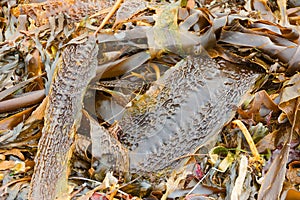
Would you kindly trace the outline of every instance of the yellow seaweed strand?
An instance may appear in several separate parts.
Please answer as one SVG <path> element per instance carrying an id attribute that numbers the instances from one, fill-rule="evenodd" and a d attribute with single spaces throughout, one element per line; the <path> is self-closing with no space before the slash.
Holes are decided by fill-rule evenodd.
<path id="1" fill-rule="evenodd" d="M 237 125 L 244 135 L 250 147 L 250 149 L 253 155 L 255 160 L 258 161 L 262 160 L 261 159 L 261 158 L 256 147 L 254 142 L 248 130 L 244 124 L 239 120 L 234 120 L 232 123 Z"/>

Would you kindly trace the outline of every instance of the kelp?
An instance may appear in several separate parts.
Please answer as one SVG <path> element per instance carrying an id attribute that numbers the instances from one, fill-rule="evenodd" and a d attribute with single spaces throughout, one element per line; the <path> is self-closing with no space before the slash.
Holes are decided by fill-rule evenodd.
<path id="1" fill-rule="evenodd" d="M 214 58 L 222 58 L 233 63 L 252 67 L 261 66 L 268 74 L 258 89 L 256 88 L 257 93 L 248 99 L 248 103 L 239 108 L 237 117 L 245 124 L 253 138 L 259 152 L 265 160 L 273 164 L 261 170 L 261 164 L 254 162 L 247 152 L 248 146 L 243 141 L 239 131 L 229 124 L 220 136 L 220 143 L 235 159 L 231 162 L 225 162 L 222 153 L 214 165 L 204 156 L 192 156 L 189 163 L 200 162 L 201 168 L 190 172 L 190 178 L 178 175 L 178 185 L 175 176 L 168 181 L 168 192 L 173 191 L 173 185 L 184 189 L 176 194 L 180 196 L 189 195 L 188 187 L 194 195 L 201 195 L 201 184 L 211 185 L 208 195 L 214 195 L 212 191 L 224 196 L 224 187 L 228 194 L 232 191 L 241 191 L 241 188 L 234 187 L 237 182 L 247 187 L 244 195 L 250 198 L 257 192 L 261 182 L 257 181 L 261 177 L 265 177 L 259 196 L 275 194 L 275 198 L 286 195 L 299 182 L 295 176 L 297 155 L 299 151 L 297 147 L 299 128 L 294 124 L 294 132 L 292 140 L 282 135 L 282 127 L 289 127 L 298 117 L 298 100 L 297 87 L 299 64 L 299 37 L 298 28 L 300 11 L 297 2 L 290 1 L 286 11 L 283 7 L 272 6 L 265 1 L 253 0 L 244 8 L 240 3 L 216 4 L 206 5 L 207 8 L 198 8 L 194 1 L 182 2 L 183 8 L 179 3 L 171 5 L 165 2 L 156 3 L 141 0 L 137 1 L 125 1 L 116 12 L 116 16 L 110 16 L 105 24 L 96 35 L 98 46 L 101 50 L 98 55 L 98 75 L 96 79 L 102 79 L 99 83 L 101 92 L 95 92 L 100 96 L 105 97 L 105 101 L 95 101 L 101 104 L 101 112 L 93 113 L 106 127 L 110 127 L 111 118 L 120 120 L 120 110 L 126 109 L 134 103 L 136 97 L 144 94 L 166 70 L 188 55 L 197 55 L 206 51 Z M 16 155 L 25 165 L 25 172 L 31 171 L 34 165 L 32 160 L 41 132 L 43 114 L 45 109 L 42 104 L 35 112 L 31 112 L 33 108 L 24 107 L 37 104 L 43 97 L 42 90 L 48 93 L 55 67 L 63 49 L 69 44 L 79 44 L 83 42 L 86 34 L 95 32 L 110 9 L 111 4 L 103 5 L 104 1 L 68 1 L 52 0 L 35 3 L 35 1 L 19 2 L 9 0 L 0 2 L 0 74 L 1 105 L 7 111 L 7 103 L 17 97 L 16 101 L 25 101 L 26 94 L 41 94 L 36 102 L 32 95 L 31 103 L 13 107 L 16 111 L 2 114 L 1 126 L 6 130 L 1 131 L 1 149 L 19 148 L 28 149 L 25 154 L 26 162 Z M 0 171 L 0 177 L 4 177 L 1 190 L 7 189 L 9 198 L 24 197 L 23 186 L 28 184 L 28 178 L 20 179 L 18 174 L 10 176 L 10 172 L 23 172 L 19 167 Z M 82 156 L 84 160 L 74 159 L 73 173 L 85 178 L 95 176 L 94 168 L 90 167 L 94 155 L 99 156 L 94 148 L 91 155 L 92 159 Z M 85 197 L 109 197 L 102 191 L 111 184 L 113 188 L 117 187 L 115 178 L 110 175 L 105 186 L 94 187 L 89 182 L 85 182 L 88 186 L 79 187 L 82 191 L 91 190 Z M 242 177 L 237 174 L 238 170 L 244 172 L 245 154 L 248 160 L 248 168 L 252 173 Z M 101 113 L 107 104 L 119 109 L 110 115 Z M 126 101 L 122 101 L 121 106 L 117 103 L 103 104 L 119 98 L 121 91 L 126 95 Z M 0 156 L 1 162 L 16 163 L 11 155 Z M 219 172 L 212 169 L 222 162 L 226 163 L 225 172 Z M 118 192 L 111 190 L 111 198 L 115 196 L 124 197 Z M 198 178 L 199 171 L 207 174 L 202 181 Z M 163 189 L 151 195 L 161 198 Z M 274 174 L 279 174 L 281 178 L 273 182 Z M 218 190 L 212 189 L 216 184 L 223 188 Z M 89 155 L 88 148 L 84 148 L 85 155 Z M 89 130 L 84 126 L 78 132 Z M 289 168 L 286 173 L 282 171 L 287 165 Z M 86 145 L 82 140 L 76 145 Z M 72 179 L 78 187 L 82 182 L 76 182 Z M 264 192 L 262 188 L 271 188 Z M 126 7 L 132 8 L 128 13 Z M 278 1 L 281 6 L 284 1 Z M 283 159 L 280 164 L 280 154 Z M 29 114 L 29 120 L 25 122 Z M 85 192 L 80 193 L 83 197 Z"/>
<path id="2" fill-rule="evenodd" d="M 51 0 L 46 2 L 37 3 L 21 4 L 16 7 L 12 9 L 12 14 L 17 17 L 21 15 L 26 15 L 31 18 L 36 26 L 41 26 L 50 23 L 51 17 L 55 17 L 61 15 L 67 16 L 67 20 L 69 23 L 80 22 L 84 18 L 91 15 L 96 13 L 101 10 L 102 10 L 106 3 L 93 3 L 93 1 L 86 1 L 88 2 L 77 0 L 69 0 L 65 1 L 61 0 Z"/>

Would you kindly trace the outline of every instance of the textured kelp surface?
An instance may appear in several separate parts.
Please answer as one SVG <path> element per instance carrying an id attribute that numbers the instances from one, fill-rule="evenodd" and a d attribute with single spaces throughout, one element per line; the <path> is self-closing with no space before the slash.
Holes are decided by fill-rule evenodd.
<path id="1" fill-rule="evenodd" d="M 197 57 L 188 57 L 166 72 L 160 79 L 153 83 L 153 86 L 142 96 L 140 100 L 133 102 L 134 105 L 126 111 L 120 124 L 123 130 L 124 134 L 121 140 L 131 151 L 131 163 L 132 170 L 139 170 L 151 171 L 160 170 L 171 165 L 173 161 L 187 154 L 192 154 L 197 147 L 210 140 L 215 139 L 217 135 L 225 124 L 233 117 L 241 97 L 252 87 L 259 74 L 249 69 L 244 69 L 239 66 L 222 67 L 219 65 L 207 55 L 201 55 Z"/>
<path id="2" fill-rule="evenodd" d="M 0 186 L 0 199 L 27 199 L 31 180 L 35 181 L 41 195 L 51 199 L 53 194 L 47 195 L 51 189 L 61 185 L 47 184 L 63 177 L 61 191 L 66 191 L 67 198 L 78 199 L 138 199 L 142 197 L 153 199 L 195 198 L 230 199 L 298 199 L 299 191 L 299 96 L 299 35 L 299 3 L 292 0 L 263 1 L 259 0 L 243 1 L 197 1 L 191 0 L 172 3 L 168 1 L 126 0 L 111 1 L 93 0 L 5 0 L 0 2 Z M 91 52 L 82 46 L 92 34 L 97 41 L 98 55 L 93 56 L 96 60 L 96 75 L 86 93 L 84 89 L 91 76 L 82 72 L 84 66 L 89 67 Z M 252 93 L 246 95 L 242 105 L 236 107 L 240 99 L 257 76 L 257 67 L 266 76 L 257 82 Z M 56 69 L 64 58 L 74 62 L 64 69 Z M 74 150 L 72 158 L 60 157 L 69 149 Z M 67 164 L 70 168 L 70 175 L 61 169 Z M 45 152 L 39 142 L 46 146 L 53 146 Z M 71 52 L 70 47 L 83 50 L 77 53 Z M 85 93 L 85 105 L 79 103 Z M 33 175 L 34 170 L 42 172 L 40 176 Z M 50 88 L 54 86 L 59 89 L 55 92 Z M 72 58 L 74 54 L 84 59 Z M 81 109 L 84 114 L 80 123 Z M 53 101 L 47 102 L 51 94 Z M 228 122 L 234 115 L 234 122 Z M 77 81 L 69 81 L 75 76 Z M 201 146 L 200 151 L 193 152 Z"/>

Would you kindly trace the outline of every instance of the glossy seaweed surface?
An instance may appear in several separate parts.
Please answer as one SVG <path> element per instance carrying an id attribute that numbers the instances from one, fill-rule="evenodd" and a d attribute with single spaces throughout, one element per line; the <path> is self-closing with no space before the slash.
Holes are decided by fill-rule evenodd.
<path id="1" fill-rule="evenodd" d="M 160 170 L 172 165 L 179 157 L 193 152 L 199 146 L 211 139 L 218 134 L 224 125 L 233 117 L 235 109 L 244 94 L 251 88 L 258 76 L 258 74 L 250 70 L 239 67 L 222 67 L 213 60 L 207 56 L 201 56 L 197 57 L 188 57 L 166 72 L 163 77 L 156 81 L 146 94 L 140 97 L 137 101 L 133 102 L 133 106 L 126 111 L 120 123 L 124 133 L 121 139 L 122 143 L 130 149 L 130 163 L 131 171 L 155 171 Z"/>

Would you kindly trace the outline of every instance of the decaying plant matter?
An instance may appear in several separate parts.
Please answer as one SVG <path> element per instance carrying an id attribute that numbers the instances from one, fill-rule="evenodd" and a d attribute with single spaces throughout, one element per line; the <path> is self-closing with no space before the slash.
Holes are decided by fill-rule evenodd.
<path id="1" fill-rule="evenodd" d="M 22 199 L 49 199 L 89 199 L 135 198 L 144 197 L 159 199 L 209 196 L 214 199 L 259 199 L 288 198 L 299 191 L 298 161 L 299 157 L 299 59 L 299 5 L 294 1 L 267 1 L 263 0 L 239 1 L 196 1 L 192 0 L 169 3 L 165 1 L 129 0 L 120 1 L 74 0 L 69 1 L 53 0 L 5 0 L 0 3 L 0 110 L 1 114 L 0 161 L 1 198 Z M 258 74 L 264 75 L 257 83 L 253 84 Z M 252 92 L 244 95 L 250 86 L 254 86 Z M 236 104 L 243 95 L 243 105 Z"/>

